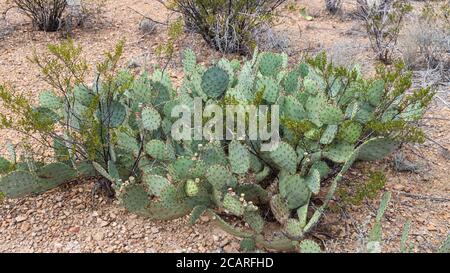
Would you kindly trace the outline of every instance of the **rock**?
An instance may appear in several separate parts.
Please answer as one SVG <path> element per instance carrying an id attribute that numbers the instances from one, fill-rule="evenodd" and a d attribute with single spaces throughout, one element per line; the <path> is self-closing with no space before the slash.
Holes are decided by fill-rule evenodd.
<path id="1" fill-rule="evenodd" d="M 80 227 L 78 226 L 73 226 L 75 227 L 70 227 L 69 230 L 69 232 L 74 233 L 78 233 L 80 231 Z"/>
<path id="2" fill-rule="evenodd" d="M 145 34 L 153 34 L 156 30 L 156 23 L 151 20 L 147 18 L 145 18 L 140 22 L 139 26 L 139 30 Z"/>
<path id="3" fill-rule="evenodd" d="M 97 218 L 97 223 L 98 223 L 100 227 L 105 227 L 109 225 L 109 222 L 106 221 L 99 218 L 98 220 Z"/>
<path id="4" fill-rule="evenodd" d="M 16 217 L 15 220 L 18 224 L 19 223 L 26 221 L 24 220 L 27 220 L 27 216 L 25 215 L 20 215 Z"/>
<path id="5" fill-rule="evenodd" d="M 133 69 L 141 67 L 141 65 L 137 60 L 133 59 L 129 61 L 128 67 L 129 69 Z"/>
<path id="6" fill-rule="evenodd" d="M 157 227 L 151 227 L 151 229 L 150 229 L 153 234 L 158 233 L 159 232 L 159 228 Z"/>
<path id="7" fill-rule="evenodd" d="M 98 232 L 97 232 L 91 237 L 96 241 L 100 241 L 104 239 L 104 233 L 100 231 Z"/>
<path id="8" fill-rule="evenodd" d="M 25 222 L 21 225 L 21 231 L 24 232 L 28 232 L 26 231 L 30 230 L 31 225 L 29 223 Z"/>

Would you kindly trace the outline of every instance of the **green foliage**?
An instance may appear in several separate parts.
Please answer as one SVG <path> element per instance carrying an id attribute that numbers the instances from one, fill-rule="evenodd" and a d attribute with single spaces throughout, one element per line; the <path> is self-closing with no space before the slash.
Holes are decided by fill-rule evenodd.
<path id="1" fill-rule="evenodd" d="M 366 29 L 374 51 L 375 51 L 377 58 L 384 63 L 390 63 L 396 46 L 399 34 L 401 30 L 404 18 L 413 8 L 409 2 L 405 0 L 398 0 L 390 1 L 384 0 L 378 1 L 358 0 L 359 15 L 364 21 Z"/>
<path id="2" fill-rule="evenodd" d="M 185 0 L 175 0 L 165 5 L 167 9 L 177 12 L 181 14 L 186 28 L 200 34 L 205 41 L 212 47 L 224 53 L 240 53 L 247 54 L 251 53 L 256 45 L 256 39 L 255 35 L 266 25 L 271 25 L 274 19 L 275 11 L 285 0 L 273 0 L 265 1 L 245 0 L 227 1 L 221 0 L 207 1 Z"/>
<path id="3" fill-rule="evenodd" d="M 338 195 L 342 200 L 344 204 L 361 205 L 364 200 L 368 199 L 372 200 L 377 197 L 379 193 L 385 186 L 387 179 L 384 173 L 380 171 L 369 172 L 368 180 L 364 181 L 360 181 L 350 188 L 346 189 L 341 187 L 338 191 Z"/>

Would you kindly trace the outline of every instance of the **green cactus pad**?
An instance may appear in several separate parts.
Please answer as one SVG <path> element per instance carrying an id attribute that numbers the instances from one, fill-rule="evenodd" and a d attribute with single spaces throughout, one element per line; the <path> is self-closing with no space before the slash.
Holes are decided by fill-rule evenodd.
<path id="1" fill-rule="evenodd" d="M 3 177 L 0 181 L 0 191 L 8 197 L 11 198 L 20 198 L 30 194 L 35 193 L 39 190 L 39 181 L 30 173 L 26 171 L 15 171 Z"/>
<path id="2" fill-rule="evenodd" d="M 193 168 L 195 164 L 195 163 L 191 158 L 185 157 L 178 157 L 174 162 L 170 164 L 168 170 L 173 179 L 178 180 L 182 180 L 188 178 L 196 178 L 190 175 L 191 168 Z"/>
<path id="3" fill-rule="evenodd" d="M 183 65 L 184 73 L 188 75 L 192 74 L 195 71 L 197 62 L 195 53 L 190 49 L 188 49 L 184 51 L 183 56 L 183 61 L 182 59 Z"/>
<path id="4" fill-rule="evenodd" d="M 273 161 L 281 170 L 285 170 L 290 173 L 292 174 L 296 172 L 297 168 L 297 155 L 294 149 L 288 143 L 282 142 L 281 142 L 278 147 L 274 151 L 270 152 L 270 157 Z"/>
<path id="5" fill-rule="evenodd" d="M 257 246 L 255 240 L 252 238 L 243 238 L 241 242 L 240 243 L 240 249 L 244 252 L 251 252 L 255 250 Z"/>
<path id="6" fill-rule="evenodd" d="M 354 149 L 353 145 L 345 143 L 337 143 L 325 149 L 323 155 L 327 158 L 331 160 L 336 163 L 345 163 L 349 158 L 352 154 L 355 149 Z"/>
<path id="7" fill-rule="evenodd" d="M 339 129 L 338 138 L 339 140 L 344 141 L 351 144 L 356 143 L 359 139 L 362 133 L 362 127 L 359 123 L 352 121 L 345 121 L 341 126 Z"/>
<path id="8" fill-rule="evenodd" d="M 256 156 L 254 154 L 250 153 L 249 152 L 250 162 L 250 170 L 255 173 L 261 172 L 263 170 L 264 166 L 263 162 Z"/>
<path id="9" fill-rule="evenodd" d="M 318 88 L 317 83 L 313 80 L 309 78 L 305 78 L 303 82 L 305 92 L 311 95 L 316 95 L 318 92 Z"/>
<path id="10" fill-rule="evenodd" d="M 321 110 L 319 112 L 319 116 L 318 116 L 321 123 L 329 125 L 339 125 L 344 119 L 344 115 L 339 107 L 332 105 L 323 105 Z"/>
<path id="11" fill-rule="evenodd" d="M 306 183 L 311 192 L 315 194 L 318 194 L 320 190 L 320 186 L 321 178 L 320 172 L 316 169 L 311 169 L 310 173 L 309 174 L 306 178 Z"/>
<path id="12" fill-rule="evenodd" d="M 297 209 L 297 214 L 300 224 L 300 226 L 302 229 L 306 226 L 307 222 L 307 217 L 309 204 L 307 204 Z"/>
<path id="13" fill-rule="evenodd" d="M 99 118 L 102 123 L 110 127 L 115 128 L 121 125 L 125 120 L 127 115 L 127 111 L 125 106 L 121 103 L 117 101 L 112 101 L 110 105 L 104 104 L 100 115 Z"/>
<path id="14" fill-rule="evenodd" d="M 319 245 L 313 241 L 309 240 L 305 240 L 300 243 L 300 249 L 301 253 L 322 253 L 322 251 Z"/>
<path id="15" fill-rule="evenodd" d="M 273 214 L 275 218 L 278 222 L 282 224 L 286 223 L 289 218 L 290 214 L 290 211 L 286 201 L 280 196 L 282 195 L 273 195 L 270 201 L 270 207 Z"/>
<path id="16" fill-rule="evenodd" d="M 61 108 L 62 106 L 62 102 L 60 98 L 52 91 L 44 91 L 39 94 L 39 100 L 40 106 L 46 108 L 54 110 L 57 110 Z"/>
<path id="17" fill-rule="evenodd" d="M 173 148 L 171 145 L 167 144 L 160 140 L 155 139 L 150 141 L 145 145 L 145 150 L 149 156 L 150 155 L 153 158 L 162 161 L 166 161 L 175 160 L 175 151 L 174 153 Z"/>
<path id="18" fill-rule="evenodd" d="M 150 194 L 155 196 L 160 197 L 162 196 L 162 192 L 167 189 L 171 185 L 169 181 L 164 177 L 157 175 L 150 175 L 146 174 L 148 175 L 144 175 L 143 179 L 144 183 L 148 186 L 148 190 Z"/>
<path id="19" fill-rule="evenodd" d="M 123 132 L 118 131 L 116 135 L 118 147 L 129 153 L 136 156 L 139 151 L 139 144 L 137 140 L 132 136 L 124 132 Z"/>
<path id="20" fill-rule="evenodd" d="M 282 110 L 284 117 L 290 120 L 295 121 L 301 121 L 307 117 L 305 116 L 307 116 L 302 104 L 294 97 L 289 95 L 284 97 L 283 106 L 282 105 Z"/>
<path id="21" fill-rule="evenodd" d="M 270 78 L 263 78 L 258 82 L 259 86 L 259 90 L 260 89 L 264 90 L 263 97 L 265 101 L 272 104 L 276 102 L 279 96 L 279 94 L 280 88 L 278 84 L 274 79 Z"/>
<path id="22" fill-rule="evenodd" d="M 234 196 L 228 193 L 224 196 L 223 205 L 223 207 L 227 210 L 234 215 L 238 216 L 242 216 L 244 214 L 245 210 L 245 209 L 242 202 L 241 202 L 237 196 Z"/>
<path id="23" fill-rule="evenodd" d="M 75 178 L 77 174 L 75 170 L 62 163 L 51 163 L 53 164 L 46 165 L 36 171 L 36 175 L 31 174 L 30 172 L 19 170 L 11 173 L 3 177 L 0 181 L 0 192 L 3 192 L 7 196 L 11 198 L 20 198 L 32 194 L 39 194 L 56 187 Z"/>
<path id="24" fill-rule="evenodd" d="M 217 99 L 223 96 L 229 84 L 229 76 L 227 72 L 221 68 L 217 67 L 212 67 L 205 72 L 202 77 L 201 87 L 202 89 L 208 97 L 213 99 Z"/>
<path id="25" fill-rule="evenodd" d="M 243 216 L 244 221 L 249 224 L 250 227 L 257 233 L 262 233 L 262 232 L 264 228 L 264 224 L 265 224 L 264 220 L 260 214 L 259 211 L 246 211 Z"/>
<path id="26" fill-rule="evenodd" d="M 299 175 L 285 175 L 280 178 L 279 184 L 279 188 L 281 196 L 287 201 L 288 207 L 290 209 L 296 209 L 308 203 L 310 198 L 311 192 L 308 187 L 308 185 L 304 178 Z"/>
<path id="27" fill-rule="evenodd" d="M 191 213 L 190 219 L 189 220 L 189 224 L 194 226 L 197 221 L 204 213 L 207 209 L 207 207 L 203 205 L 197 205 L 199 206 L 195 206 Z"/>
<path id="28" fill-rule="evenodd" d="M 379 160 L 389 155 L 399 147 L 399 143 L 389 139 L 385 138 L 376 138 L 368 141 L 360 147 L 357 159 L 364 161 L 374 161 Z"/>
<path id="29" fill-rule="evenodd" d="M 199 186 L 194 180 L 190 179 L 189 178 L 186 182 L 185 187 L 185 191 L 187 196 L 192 197 L 196 196 L 199 192 Z"/>
<path id="30" fill-rule="evenodd" d="M 239 142 L 234 140 L 230 142 L 229 147 L 229 160 L 232 172 L 238 174 L 246 174 L 250 167 L 250 158 L 249 153 L 247 147 L 242 144 Z"/>
<path id="31" fill-rule="evenodd" d="M 240 184 L 236 189 L 236 193 L 239 195 L 244 194 L 247 201 L 251 201 L 255 203 L 255 204 L 266 203 L 269 201 L 269 196 L 266 190 L 261 187 L 260 185 L 252 184 Z"/>
<path id="32" fill-rule="evenodd" d="M 288 235 L 295 238 L 301 237 L 303 232 L 303 229 L 300 222 L 296 219 L 291 219 L 288 219 L 285 225 L 285 230 Z"/>
<path id="33" fill-rule="evenodd" d="M 214 188 L 218 190 L 222 190 L 226 188 L 232 178 L 231 172 L 225 167 L 221 165 L 214 165 L 210 167 L 209 168 L 206 174 L 206 177 L 208 181 Z"/>
<path id="34" fill-rule="evenodd" d="M 283 83 L 285 91 L 289 94 L 293 94 L 297 92 L 299 88 L 299 81 L 300 73 L 297 71 L 290 71 L 286 76 Z"/>
<path id="35" fill-rule="evenodd" d="M 324 145 L 327 145 L 332 143 L 336 135 L 338 130 L 338 126 L 336 125 L 328 125 L 322 135 L 320 139 L 320 143 Z"/>
<path id="36" fill-rule="evenodd" d="M 136 213 L 141 212 L 146 210 L 150 204 L 149 196 L 145 189 L 142 185 L 134 184 L 130 184 L 123 189 L 120 195 L 121 202 L 126 209 L 130 212 Z"/>
<path id="37" fill-rule="evenodd" d="M 159 113 L 153 108 L 149 106 L 146 106 L 142 111 L 142 124 L 144 129 L 151 131 L 157 130 L 160 127 L 161 123 L 161 117 Z"/>
<path id="38" fill-rule="evenodd" d="M 327 163 L 323 161 L 317 161 L 316 163 L 315 161 L 311 167 L 311 169 L 315 169 L 318 170 L 319 173 L 321 178 L 322 179 L 327 177 L 331 170 Z"/>
<path id="39" fill-rule="evenodd" d="M 385 88 L 385 82 L 382 80 L 375 80 L 377 81 L 373 82 L 369 90 L 368 91 L 367 97 L 369 102 L 372 106 L 376 107 L 380 106 L 385 91 L 384 86 Z"/>
<path id="40" fill-rule="evenodd" d="M 62 163 L 52 163 L 39 168 L 36 173 L 36 176 L 39 180 L 39 189 L 37 193 L 42 193 L 49 190 L 57 187 L 64 183 L 69 182 L 77 177 L 77 173 L 74 169 L 67 165 Z"/>
<path id="41" fill-rule="evenodd" d="M 89 89 L 83 86 L 75 86 L 74 91 L 73 90 L 74 94 L 75 100 L 82 105 L 86 107 L 89 107 L 92 102 L 94 98 L 94 95 L 90 93 Z"/>
<path id="42" fill-rule="evenodd" d="M 261 172 L 257 173 L 256 172 L 255 179 L 258 184 L 259 183 L 265 180 L 270 175 L 272 171 L 269 167 L 265 166 L 264 165 L 264 169 Z"/>
<path id="43" fill-rule="evenodd" d="M 270 77 L 276 77 L 282 68 L 283 64 L 283 59 L 281 55 L 269 52 L 265 53 L 260 54 L 259 62 L 259 70 L 263 76 Z"/>

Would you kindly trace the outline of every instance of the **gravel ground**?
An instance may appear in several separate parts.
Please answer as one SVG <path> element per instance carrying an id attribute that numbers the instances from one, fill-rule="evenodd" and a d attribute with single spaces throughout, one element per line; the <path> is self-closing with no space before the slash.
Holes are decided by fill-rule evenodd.
<path id="1" fill-rule="evenodd" d="M 93 202 L 91 194 L 91 182 L 75 182 L 39 196 L 15 200 L 5 201 L 0 207 L 0 252 L 131 252 L 136 253 L 173 252 L 237 252 L 240 242 L 212 225 L 207 217 L 202 217 L 196 226 L 189 226 L 186 219 L 181 219 L 165 222 L 152 222 L 127 212 L 119 206 L 116 201 L 106 200 L 98 196 Z"/>

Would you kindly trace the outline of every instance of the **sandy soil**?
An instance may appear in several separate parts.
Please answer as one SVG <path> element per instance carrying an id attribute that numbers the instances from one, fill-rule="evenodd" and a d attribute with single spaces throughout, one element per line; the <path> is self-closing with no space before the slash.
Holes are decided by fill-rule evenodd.
<path id="1" fill-rule="evenodd" d="M 16 200 L 6 200 L 0 206 L 0 252 L 206 252 L 233 252 L 238 250 L 238 240 L 215 228 L 206 217 L 194 227 L 187 226 L 185 218 L 169 222 L 150 222 L 127 213 L 114 202 L 107 202 L 101 198 L 95 200 L 98 205 L 93 206 L 90 197 L 91 181 L 79 181 L 40 196 Z M 428 141 L 425 145 L 404 147 L 402 151 L 409 160 L 426 166 L 420 173 L 399 173 L 394 171 L 392 158 L 376 164 L 360 164 L 352 170 L 348 183 L 359 178 L 362 169 L 384 169 L 388 176 L 388 182 L 384 190 L 394 191 L 393 197 L 384 222 L 385 252 L 398 251 L 402 225 L 408 219 L 412 219 L 411 238 L 417 252 L 433 252 L 450 232 L 450 202 L 449 155 L 433 142 Z M 373 72 L 374 61 L 368 40 L 360 23 L 349 15 L 354 8 L 352 1 L 346 1 L 344 14 L 332 17 L 326 14 L 320 0 L 305 1 L 292 1 L 301 6 L 305 6 L 315 18 L 312 22 L 304 20 L 297 11 L 283 10 L 277 30 L 285 34 L 290 40 L 290 54 L 293 62 L 304 54 L 327 50 L 340 64 L 360 63 L 367 74 Z M 107 0 L 102 14 L 97 16 L 83 28 L 74 31 L 74 41 L 83 47 L 90 65 L 102 59 L 102 52 L 112 49 L 118 40 L 126 38 L 126 49 L 123 60 L 124 67 L 131 62 L 140 64 L 140 69 L 149 69 L 163 61 L 155 53 L 155 49 L 166 37 L 164 29 L 160 27 L 152 35 L 144 35 L 137 29 L 142 16 L 132 11 L 130 7 L 157 20 L 164 21 L 167 14 L 157 1 L 126 0 L 122 1 Z M 26 59 L 35 52 L 44 52 L 48 43 L 56 43 L 61 40 L 61 33 L 45 33 L 33 31 L 27 20 L 11 10 L 0 24 L 0 82 L 8 82 L 20 92 L 24 92 L 34 101 L 39 91 L 49 88 L 39 76 L 39 70 Z M 330 252 L 354 252 L 362 249 L 365 238 L 373 223 L 379 198 L 357 207 L 347 207 L 327 212 L 315 237 Z M 450 108 L 440 100 L 436 100 L 422 123 L 429 137 L 444 147 L 450 150 L 449 125 Z M 220 58 L 221 54 L 209 49 L 198 35 L 186 34 L 176 46 L 178 53 L 188 47 L 193 48 L 202 62 Z M 168 67 L 173 79 L 176 83 L 182 76 L 180 59 L 178 55 Z M 21 141 L 13 132 L 1 131 L 0 136 L 0 148 L 9 140 L 16 144 Z M 444 99 L 448 95 L 449 89 L 447 85 L 440 94 Z M 5 6 L 5 0 L 0 0 L 0 10 Z"/>

